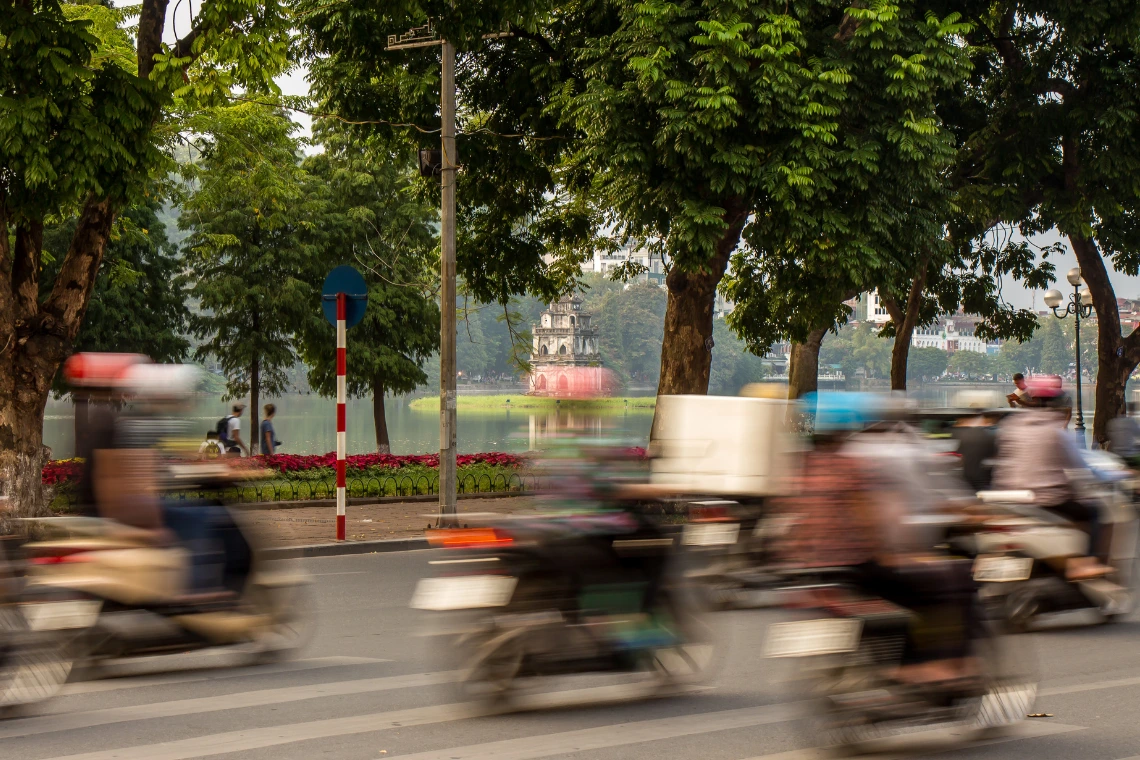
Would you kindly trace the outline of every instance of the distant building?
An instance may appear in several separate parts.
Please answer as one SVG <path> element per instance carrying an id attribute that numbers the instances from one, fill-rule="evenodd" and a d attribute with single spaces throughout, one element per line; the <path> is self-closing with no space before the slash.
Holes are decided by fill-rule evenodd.
<path id="1" fill-rule="evenodd" d="M 870 292 L 863 293 L 852 301 L 844 302 L 853 308 L 852 320 L 856 322 L 869 322 L 876 325 L 881 325 L 889 322 L 891 318 L 876 289 Z"/>
<path id="2" fill-rule="evenodd" d="M 935 325 L 916 328 L 912 334 L 911 345 L 915 347 L 933 347 L 952 353 L 958 351 L 969 351 L 982 354 L 995 353 L 1000 349 L 1000 344 L 991 344 L 973 334 L 979 318 L 962 314 L 951 317 L 941 317 Z"/>
<path id="3" fill-rule="evenodd" d="M 582 298 L 569 295 L 552 304 L 541 314 L 539 324 L 533 327 L 532 370 L 529 381 L 529 392 L 539 395 L 550 395 L 590 393 L 602 390 L 605 382 L 599 358 L 597 334 L 591 324 L 591 315 L 582 311 Z"/>
<path id="4" fill-rule="evenodd" d="M 661 258 L 652 254 L 644 248 L 638 249 L 627 247 L 612 253 L 595 251 L 593 258 L 582 264 L 582 272 L 587 273 L 594 273 L 609 277 L 614 270 L 630 263 L 637 265 L 644 270 L 641 274 L 635 277 L 632 281 L 642 282 L 649 281 L 663 286 L 666 274 Z"/>

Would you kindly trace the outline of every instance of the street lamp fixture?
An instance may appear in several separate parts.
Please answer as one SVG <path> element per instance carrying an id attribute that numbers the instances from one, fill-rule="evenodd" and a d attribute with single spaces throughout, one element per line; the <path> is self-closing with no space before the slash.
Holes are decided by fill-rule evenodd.
<path id="1" fill-rule="evenodd" d="M 1092 315 L 1093 307 L 1091 291 L 1082 281 L 1080 268 L 1074 267 L 1067 272 L 1066 279 L 1073 288 L 1073 292 L 1063 310 L 1059 307 L 1067 300 L 1059 289 L 1051 289 L 1046 292 L 1043 299 L 1045 303 L 1052 311 L 1055 317 L 1062 319 L 1072 314 L 1075 318 L 1076 387 L 1076 397 L 1077 405 L 1075 429 L 1083 432 L 1085 428 L 1083 417 L 1081 382 L 1080 326 L 1082 319 L 1087 319 Z"/>

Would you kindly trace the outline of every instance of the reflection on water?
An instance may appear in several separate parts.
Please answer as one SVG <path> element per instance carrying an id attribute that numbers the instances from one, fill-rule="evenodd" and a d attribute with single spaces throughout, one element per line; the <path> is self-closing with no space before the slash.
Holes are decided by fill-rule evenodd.
<path id="1" fill-rule="evenodd" d="M 541 445 L 551 436 L 573 429 L 643 447 L 647 442 L 652 419 L 650 411 L 638 410 L 598 416 L 566 411 L 463 411 L 458 411 L 458 449 L 461 454 L 491 451 L 522 452 Z M 290 395 L 279 399 L 268 399 L 278 407 L 274 422 L 283 453 L 322 454 L 335 449 L 335 401 L 312 395 Z M 418 454 L 439 452 L 439 412 L 409 409 L 405 398 L 387 399 L 385 406 L 392 452 L 396 454 Z M 45 445 L 50 446 L 56 459 L 73 456 L 73 415 L 71 402 L 65 400 L 49 400 L 44 427 Z M 347 405 L 348 453 L 355 454 L 375 451 L 375 434 L 371 399 L 350 399 Z M 190 419 L 202 439 L 227 412 L 229 405 L 218 400 L 204 398 L 195 407 Z M 249 410 L 243 417 L 242 439 L 249 441 Z"/>
<path id="2" fill-rule="evenodd" d="M 461 454 L 491 451 L 522 452 L 538 447 L 550 437 L 573 430 L 633 445 L 646 445 L 653 415 L 645 409 L 598 416 L 566 411 L 553 412 L 522 410 L 504 410 L 459 411 L 458 447 Z M 274 423 L 285 453 L 310 454 L 325 453 L 335 449 L 335 401 L 312 395 L 291 395 L 271 400 L 278 408 Z M 385 406 L 392 452 L 400 455 L 438 452 L 438 412 L 410 409 L 405 398 L 387 399 Z M 73 456 L 73 422 L 71 401 L 49 399 L 44 426 L 45 441 L 57 459 Z M 971 385 L 928 384 L 915 389 L 909 394 L 924 406 L 943 407 L 958 404 L 961 392 L 986 392 L 999 404 L 1013 386 L 992 383 Z M 348 453 L 368 453 L 376 449 L 371 399 L 349 399 L 347 411 Z M 193 411 L 192 420 L 202 438 L 228 412 L 229 405 L 217 399 L 202 398 Z M 1090 383 L 1081 388 L 1086 422 L 1091 427 L 1095 391 Z M 243 438 L 249 440 L 249 411 L 243 418 Z"/>

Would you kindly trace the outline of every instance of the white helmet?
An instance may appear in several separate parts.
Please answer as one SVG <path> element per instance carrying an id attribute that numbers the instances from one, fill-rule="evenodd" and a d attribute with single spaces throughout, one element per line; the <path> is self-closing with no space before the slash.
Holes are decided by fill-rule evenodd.
<path id="1" fill-rule="evenodd" d="M 141 401 L 172 401 L 186 399 L 197 390 L 200 379 L 200 371 L 195 365 L 181 364 L 135 364 L 126 369 L 121 378 L 122 389 L 129 395 Z"/>

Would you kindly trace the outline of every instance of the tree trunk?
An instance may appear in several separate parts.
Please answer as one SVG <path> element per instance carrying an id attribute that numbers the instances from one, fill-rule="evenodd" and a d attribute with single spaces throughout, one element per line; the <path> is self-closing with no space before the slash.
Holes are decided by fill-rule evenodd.
<path id="1" fill-rule="evenodd" d="M 1093 433 L 1094 440 L 1103 445 L 1108 441 L 1107 426 L 1110 420 L 1125 413 L 1126 407 L 1125 393 L 1127 380 L 1140 362 L 1140 330 L 1132 332 L 1127 338 L 1122 336 L 1118 308 L 1114 291 L 1106 267 L 1095 240 L 1069 235 L 1069 239 L 1078 260 L 1082 275 L 1092 294 L 1097 317 L 1099 366 L 1096 381 Z"/>
<path id="2" fill-rule="evenodd" d="M 789 357 L 788 374 L 788 398 L 794 400 L 818 389 L 819 351 L 828 327 L 816 329 L 810 332 L 805 343 L 792 343 Z"/>
<path id="3" fill-rule="evenodd" d="M 726 270 L 729 259 L 739 240 L 748 214 L 736 204 L 738 208 L 725 212 L 726 229 L 717 244 L 715 254 L 700 271 L 686 271 L 675 265 L 666 277 L 668 296 L 664 327 L 658 395 L 683 394 L 707 394 L 712 354 L 713 313 L 717 288 Z"/>
<path id="4" fill-rule="evenodd" d="M 384 404 L 385 388 L 382 377 L 378 375 L 373 380 L 373 410 L 377 453 L 386 454 L 391 453 L 390 442 L 386 420 L 386 412 Z"/>
<path id="5" fill-rule="evenodd" d="M 257 454 L 260 448 L 259 412 L 260 406 L 260 360 L 256 358 L 252 361 L 250 381 L 251 425 L 251 440 L 249 446 L 251 456 Z"/>
<path id="6" fill-rule="evenodd" d="M 891 391 L 905 391 L 907 387 L 907 369 L 912 336 L 919 319 L 930 257 L 928 253 L 921 261 L 920 267 L 909 288 L 905 310 L 894 298 L 884 295 L 884 290 L 880 288 L 880 300 L 887 310 L 895 326 L 895 336 L 892 352 L 891 375 Z"/>
<path id="7" fill-rule="evenodd" d="M 41 401 L 29 396 L 40 395 L 23 393 L 0 399 L 0 499 L 6 498 L 11 506 L 13 517 L 31 517 L 47 515 L 49 505 L 44 502 L 42 487 L 42 470 L 48 458 L 48 452 L 42 444 L 44 410 L 47 395 L 44 391 Z M 0 509 L 0 528 L 4 527 L 3 511 Z"/>

